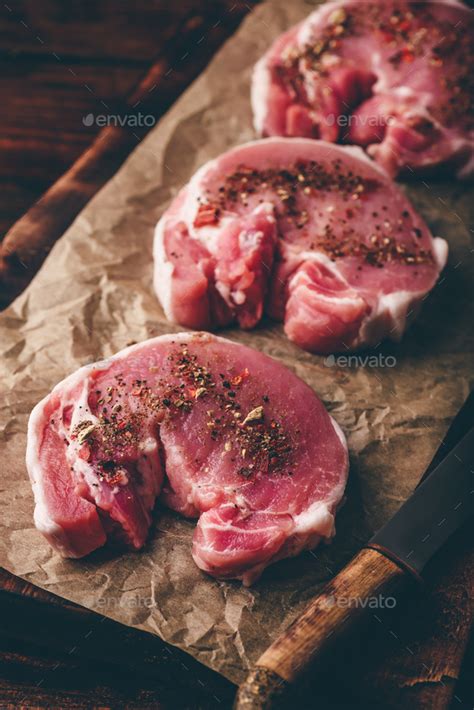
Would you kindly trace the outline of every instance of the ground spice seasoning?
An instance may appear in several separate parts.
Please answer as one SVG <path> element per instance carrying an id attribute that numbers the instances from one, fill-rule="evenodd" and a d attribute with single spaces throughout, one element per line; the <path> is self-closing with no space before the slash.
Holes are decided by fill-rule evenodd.
<path id="1" fill-rule="evenodd" d="M 267 422 L 263 404 L 258 403 L 246 410 L 245 416 L 241 411 L 240 392 L 250 376 L 248 369 L 227 376 L 222 372 L 216 381 L 209 368 L 187 346 L 174 348 L 168 357 L 168 373 L 159 378 L 126 380 L 121 374 L 115 377 L 115 385 L 95 390 L 91 410 L 95 412 L 96 420 L 86 419 L 79 423 L 72 432 L 72 438 L 80 445 L 83 458 L 94 463 L 97 467 L 99 478 L 111 485 L 125 485 L 131 476 L 136 476 L 138 472 L 127 468 L 127 461 L 134 461 L 146 433 L 166 421 L 170 424 L 191 412 L 197 401 L 207 398 L 204 436 L 209 436 L 211 440 L 222 443 L 223 453 L 233 456 L 233 461 L 246 461 L 237 469 L 246 479 L 258 472 L 268 473 L 281 472 L 292 451 L 289 435 L 285 432 L 282 424 L 273 419 Z M 262 395 L 263 403 L 269 403 L 268 395 Z"/>
<path id="2" fill-rule="evenodd" d="M 215 195 L 209 196 L 212 203 L 199 206 L 220 216 L 227 210 L 235 209 L 242 203 L 245 207 L 248 196 L 268 190 L 268 199 L 274 201 L 280 219 L 290 218 L 299 230 L 309 221 L 308 211 L 302 207 L 300 198 L 306 195 L 335 192 L 347 200 L 363 201 L 381 185 L 378 180 L 361 176 L 351 171 L 344 171 L 340 159 L 335 159 L 328 167 L 316 161 L 298 161 L 293 165 L 284 169 L 271 168 L 260 170 L 243 165 L 227 176 Z M 404 221 L 411 215 L 404 209 L 397 226 L 385 219 L 374 226 L 375 232 L 368 241 L 351 228 L 350 222 L 355 216 L 353 208 L 347 208 L 343 216 L 338 213 L 331 217 L 320 235 L 316 234 L 308 249 L 323 251 L 334 261 L 343 257 L 362 257 L 367 265 L 381 268 L 387 263 L 394 262 L 412 265 L 432 262 L 433 256 L 430 250 L 423 249 L 414 241 L 404 244 L 397 241 L 391 232 L 404 230 Z M 331 219 L 344 227 L 342 237 L 337 236 L 331 224 Z M 422 237 L 421 229 L 415 227 L 412 232 L 417 239 Z M 224 386 L 230 389 L 232 383 L 224 379 Z M 375 219 L 379 213 L 372 213 Z"/>

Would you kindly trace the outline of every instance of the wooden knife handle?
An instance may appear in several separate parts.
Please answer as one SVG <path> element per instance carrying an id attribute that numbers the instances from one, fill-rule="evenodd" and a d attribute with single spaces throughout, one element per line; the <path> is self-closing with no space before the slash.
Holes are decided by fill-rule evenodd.
<path id="1" fill-rule="evenodd" d="M 238 710 L 261 710 L 274 707 L 278 700 L 309 666 L 321 659 L 339 637 L 353 626 L 366 611 L 370 611 L 369 603 L 380 594 L 389 595 L 395 593 L 411 575 L 377 550 L 365 548 L 333 579 L 325 586 L 320 594 L 274 643 L 259 658 L 256 665 L 238 691 L 234 708 Z"/>

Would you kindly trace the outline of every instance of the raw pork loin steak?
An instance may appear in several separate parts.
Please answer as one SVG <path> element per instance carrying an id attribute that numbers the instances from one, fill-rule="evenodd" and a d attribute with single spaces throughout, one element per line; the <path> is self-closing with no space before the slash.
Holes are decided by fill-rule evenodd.
<path id="1" fill-rule="evenodd" d="M 474 40 L 472 11 L 455 0 L 428 0 L 420 3 L 403 0 L 345 0 L 324 4 L 301 23 L 279 37 L 256 66 L 253 77 L 252 101 L 257 132 L 265 136 L 302 136 L 362 145 L 392 176 L 404 170 L 410 173 L 442 165 L 460 177 L 466 177 L 473 173 L 473 54 Z"/>
<path id="2" fill-rule="evenodd" d="M 314 139 L 272 139 L 258 141 L 235 148 L 203 166 L 180 192 L 157 225 L 155 236 L 155 288 L 168 318 L 187 327 L 206 330 L 238 322 L 242 328 L 251 328 L 259 322 L 264 311 L 276 320 L 284 320 L 287 337 L 309 351 L 324 353 L 376 345 L 386 336 L 399 340 L 415 307 L 435 283 L 447 257 L 447 243 L 441 239 L 433 239 L 426 225 L 388 176 L 358 148 L 344 148 Z"/>
<path id="3" fill-rule="evenodd" d="M 32 411 L 28 432 L 27 463 L 36 501 L 35 523 L 53 546 L 65 556 L 80 557 L 104 545 L 108 537 L 136 549 L 144 546 L 158 495 L 166 505 L 185 516 L 199 518 L 193 541 L 193 557 L 200 568 L 219 578 L 239 578 L 249 585 L 269 563 L 311 548 L 334 535 L 334 516 L 344 491 L 349 466 L 345 437 L 312 390 L 282 365 L 253 349 L 207 334 L 183 334 L 158 337 L 123 350 L 110 359 L 82 368 L 61 382 Z"/>

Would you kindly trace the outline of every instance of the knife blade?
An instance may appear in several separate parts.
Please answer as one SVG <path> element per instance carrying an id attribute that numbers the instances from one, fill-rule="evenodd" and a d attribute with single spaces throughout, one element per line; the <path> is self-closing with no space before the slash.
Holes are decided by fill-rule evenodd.
<path id="1" fill-rule="evenodd" d="M 377 549 L 416 576 L 420 575 L 428 562 L 454 532 L 462 526 L 474 511 L 474 426 L 433 470 L 389 521 L 369 542 L 368 547 Z"/>
<path id="2" fill-rule="evenodd" d="M 432 539 L 426 539 L 419 549 L 423 554 L 424 562 L 409 550 L 402 551 L 397 543 L 396 527 L 403 524 L 403 506 L 398 512 L 369 542 L 370 547 L 377 547 L 388 555 L 392 554 L 392 559 L 396 558 L 401 563 L 409 567 L 415 576 L 420 573 L 430 556 L 436 552 L 437 538 L 436 534 Z M 418 484 L 417 489 L 424 483 L 443 461 L 443 460 L 469 431 L 474 422 L 474 392 L 471 392 L 465 402 L 452 421 L 435 454 Z M 450 519 L 452 523 L 456 517 L 468 512 L 468 508 L 464 507 Z M 444 516 L 440 516 L 436 527 L 444 526 Z M 420 532 L 420 540 L 425 539 L 429 532 Z M 446 540 L 450 534 L 447 526 L 443 531 Z M 390 553 L 392 542 L 399 551 Z M 406 539 L 408 532 L 402 530 L 402 536 Z M 416 531 L 413 530 L 413 538 L 416 539 Z M 443 543 L 438 540 L 439 547 Z M 452 505 L 457 507 L 457 501 Z M 462 525 L 462 518 L 458 524 Z"/>
<path id="3" fill-rule="evenodd" d="M 337 639 L 363 617 L 367 604 L 359 603 L 352 606 L 346 603 L 352 599 L 363 601 L 381 594 L 396 594 L 411 576 L 419 579 L 427 563 L 453 533 L 461 527 L 474 512 L 474 395 L 472 392 L 451 425 L 415 491 L 390 520 L 334 579 L 330 581 L 297 619 L 276 640 L 261 656 L 238 691 L 235 710 L 262 710 L 274 707 L 290 686 L 314 663 L 330 651 Z"/>
<path id="4" fill-rule="evenodd" d="M 425 472 L 421 478 L 418 485 L 422 483 L 434 470 L 443 459 L 454 447 L 458 443 L 474 424 L 474 390 L 469 395 L 461 408 L 455 416 Z"/>
<path id="5" fill-rule="evenodd" d="M 474 392 L 471 392 L 452 422 L 426 470 L 419 482 L 414 494 L 398 512 L 371 540 L 368 545 L 379 550 L 406 567 L 416 576 L 420 574 L 428 561 L 456 529 L 461 526 L 472 510 L 474 494 L 470 492 L 474 486 L 474 477 L 471 464 L 470 471 L 464 467 L 464 485 L 471 486 L 467 500 L 468 504 L 458 506 L 459 500 L 451 500 L 452 514 L 447 517 L 436 508 L 437 496 L 439 494 L 440 508 L 448 509 L 449 502 L 437 490 L 442 479 L 439 471 L 436 475 L 436 481 L 432 482 L 432 486 L 423 487 L 440 465 L 450 466 L 446 458 L 459 443 L 469 432 L 474 422 Z M 415 521 L 415 513 L 416 501 L 411 502 L 421 487 L 433 501 L 431 510 L 434 516 L 439 515 L 438 520 L 430 525 L 425 516 L 410 530 L 404 528 L 408 521 Z M 461 458 L 464 454 L 458 451 L 453 461 L 453 468 L 460 467 L 462 476 Z M 470 448 L 472 457 L 474 447 L 471 430 Z M 407 542 L 412 539 L 414 547 L 407 549 Z M 456 491 L 449 489 L 448 494 L 453 493 L 452 498 L 456 498 Z M 464 449 L 469 448 L 469 441 L 465 442 Z M 434 528 L 433 536 L 428 527 Z"/>

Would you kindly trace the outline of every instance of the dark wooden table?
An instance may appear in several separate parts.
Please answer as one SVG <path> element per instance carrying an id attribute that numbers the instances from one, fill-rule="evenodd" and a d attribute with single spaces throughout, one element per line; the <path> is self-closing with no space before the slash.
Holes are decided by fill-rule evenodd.
<path id="1" fill-rule="evenodd" d="M 83 119 L 90 114 L 112 114 L 121 109 L 123 98 L 134 88 L 154 61 L 155 67 L 147 108 L 158 118 L 200 72 L 224 40 L 231 34 L 256 2 L 227 0 L 94 0 L 8 0 L 0 5 L 0 81 L 3 97 L 0 124 L 0 237 L 56 181 L 89 146 L 101 128 Z M 227 683 L 213 680 L 204 669 L 179 652 L 168 650 L 165 660 L 153 637 L 137 632 L 45 596 L 5 575 L 0 575 L 0 629 L 0 707 L 21 708 L 167 708 L 228 707 L 233 688 Z M 456 629 L 470 616 L 462 611 L 472 593 L 473 559 L 462 540 L 450 549 L 429 578 L 427 594 L 434 590 L 434 602 L 388 620 L 379 645 L 370 651 L 367 644 L 346 648 L 353 655 L 335 660 L 333 678 L 317 698 L 312 690 L 301 702 L 300 707 L 368 708 L 367 697 L 377 697 L 373 707 L 435 708 L 433 689 L 436 684 L 436 707 L 445 707 L 442 700 L 454 693 L 452 707 L 458 710 L 471 708 L 474 695 L 472 684 L 473 653 L 468 651 L 460 683 L 448 677 L 429 683 L 421 666 L 443 666 L 442 657 L 456 642 Z M 35 273 L 19 264 L 17 280 L 7 283 L 0 299 L 4 306 Z M 419 677 L 407 672 L 410 663 L 405 647 L 418 649 Z M 139 129 L 122 151 L 124 156 L 144 134 Z M 166 678 L 154 670 L 164 663 L 169 672 Z M 453 574 L 460 581 L 453 589 Z M 337 676 L 343 668 L 344 682 Z M 105 174 L 96 176 L 99 185 Z"/>

